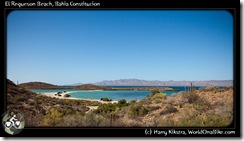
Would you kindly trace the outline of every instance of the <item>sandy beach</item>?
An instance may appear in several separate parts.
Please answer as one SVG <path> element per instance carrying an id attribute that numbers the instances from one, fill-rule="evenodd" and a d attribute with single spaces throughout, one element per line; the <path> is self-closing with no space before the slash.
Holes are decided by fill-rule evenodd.
<path id="1" fill-rule="evenodd" d="M 48 93 L 44 93 L 42 94 L 50 97 L 53 97 L 63 99 L 67 99 L 80 100 L 95 101 L 103 103 L 118 103 L 118 101 L 106 101 L 91 99 L 78 98 L 68 97 L 64 97 L 65 94 L 69 94 L 69 92 L 65 92 L 61 93 L 61 96 L 56 95 L 54 95 L 58 93 L 56 92 L 52 92 Z"/>

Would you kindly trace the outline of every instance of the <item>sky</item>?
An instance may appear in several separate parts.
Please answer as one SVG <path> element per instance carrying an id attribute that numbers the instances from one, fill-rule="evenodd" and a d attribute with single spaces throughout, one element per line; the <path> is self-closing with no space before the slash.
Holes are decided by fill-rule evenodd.
<path id="1" fill-rule="evenodd" d="M 69 10 L 17 10 L 10 13 L 7 18 L 7 78 L 15 82 L 23 83 L 33 81 L 38 81 L 61 85 L 80 83 L 92 83 L 106 80 L 129 79 L 157 80 L 164 81 L 172 80 L 177 81 L 187 80 L 191 81 L 212 80 L 233 80 L 233 18 L 231 14 L 223 10 Z"/>

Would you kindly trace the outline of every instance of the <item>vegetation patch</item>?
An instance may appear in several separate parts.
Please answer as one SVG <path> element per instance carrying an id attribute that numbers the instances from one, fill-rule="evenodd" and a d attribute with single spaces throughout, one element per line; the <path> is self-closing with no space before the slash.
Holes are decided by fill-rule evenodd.
<path id="1" fill-rule="evenodd" d="M 168 107 L 160 112 L 160 115 L 162 115 L 174 113 L 178 112 L 178 109 L 174 108 L 176 107 L 171 106 L 169 107 Z"/>
<path id="2" fill-rule="evenodd" d="M 126 101 L 125 99 L 121 99 L 123 100 L 119 100 L 117 106 L 121 108 L 122 107 L 128 106 L 129 105 Z"/>
<path id="3" fill-rule="evenodd" d="M 102 101 L 112 101 L 112 99 L 106 98 L 101 98 Z"/>
<path id="4" fill-rule="evenodd" d="M 107 104 L 103 104 L 98 107 L 96 111 L 95 109 L 95 113 L 101 114 L 106 113 L 110 113 L 116 110 L 117 107 L 116 104 L 109 103 Z"/>
<path id="5" fill-rule="evenodd" d="M 139 116 L 143 116 L 147 114 L 148 113 L 148 109 L 146 109 L 143 105 L 139 104 L 133 104 L 135 105 L 131 105 L 131 107 L 129 111 L 129 114 L 132 115 Z"/>
<path id="6" fill-rule="evenodd" d="M 65 94 L 64 97 L 71 97 L 71 95 L 69 94 Z"/>

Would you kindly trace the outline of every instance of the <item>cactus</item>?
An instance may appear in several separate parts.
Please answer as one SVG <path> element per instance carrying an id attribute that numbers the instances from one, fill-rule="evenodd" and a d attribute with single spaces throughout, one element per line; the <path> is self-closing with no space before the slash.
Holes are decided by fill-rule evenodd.
<path id="1" fill-rule="evenodd" d="M 193 86 L 191 81 L 190 88 L 189 87 L 190 90 L 188 91 L 193 92 L 194 90 L 194 84 Z"/>

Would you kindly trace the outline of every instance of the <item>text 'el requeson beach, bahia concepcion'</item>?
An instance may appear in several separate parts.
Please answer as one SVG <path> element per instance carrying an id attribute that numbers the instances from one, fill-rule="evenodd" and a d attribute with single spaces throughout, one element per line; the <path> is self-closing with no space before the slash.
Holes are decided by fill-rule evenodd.
<path id="1" fill-rule="evenodd" d="M 72 1 L 68 2 L 64 1 L 59 1 L 51 2 L 53 1 L 45 2 L 38 1 L 36 2 L 28 2 L 30 3 L 24 2 L 26 3 L 11 1 L 6 1 L 5 4 L 5 6 L 12 6 L 21 8 L 24 7 L 36 7 L 34 6 L 43 7 L 52 7 L 56 6 L 54 7 L 73 6 L 79 7 L 82 6 L 80 7 L 87 6 L 100 6 L 100 3 L 94 2 L 95 1 L 89 2 L 82 1 L 80 2 L 76 2 Z"/>

